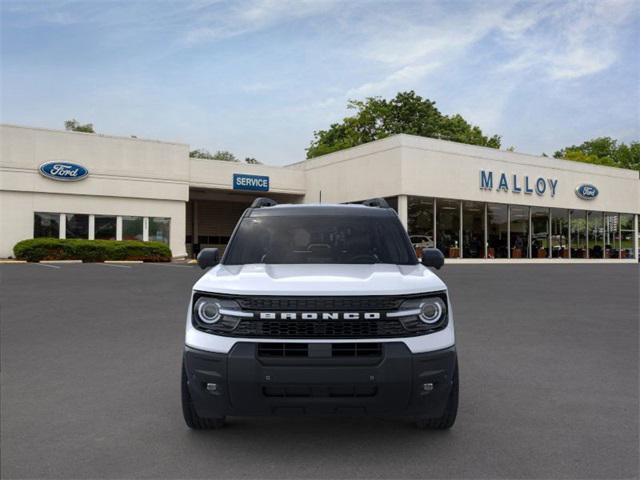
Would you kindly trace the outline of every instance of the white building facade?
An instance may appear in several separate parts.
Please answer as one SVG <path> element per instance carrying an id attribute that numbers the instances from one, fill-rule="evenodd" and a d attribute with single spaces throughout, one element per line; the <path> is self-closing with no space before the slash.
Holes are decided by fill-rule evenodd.
<path id="1" fill-rule="evenodd" d="M 175 257 L 187 257 L 210 245 L 224 248 L 241 213 L 257 196 L 267 196 L 281 203 L 346 203 L 382 196 L 395 208 L 416 245 L 437 247 L 450 259 L 502 262 L 638 262 L 638 215 L 640 211 L 640 179 L 637 171 L 592 165 L 407 135 L 399 135 L 284 167 L 246 164 L 190 158 L 187 144 L 3 125 L 0 129 L 0 259 L 13 256 L 13 247 L 19 240 L 41 237 L 158 241 L 168 243 Z"/>

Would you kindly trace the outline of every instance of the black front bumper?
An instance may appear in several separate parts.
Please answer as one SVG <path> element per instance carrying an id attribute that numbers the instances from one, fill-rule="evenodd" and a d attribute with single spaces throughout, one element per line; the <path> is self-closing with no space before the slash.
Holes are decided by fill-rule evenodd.
<path id="1" fill-rule="evenodd" d="M 357 414 L 424 417 L 441 417 L 450 392 L 456 360 L 455 347 L 435 352 L 412 354 L 403 342 L 383 343 L 380 355 L 373 357 L 346 357 L 330 355 L 331 349 L 313 348 L 321 354 L 302 357 L 264 357 L 259 354 L 258 343 L 242 342 L 236 344 L 229 354 L 220 354 L 185 348 L 184 359 L 190 394 L 198 415 L 204 418 L 235 416 Z"/>

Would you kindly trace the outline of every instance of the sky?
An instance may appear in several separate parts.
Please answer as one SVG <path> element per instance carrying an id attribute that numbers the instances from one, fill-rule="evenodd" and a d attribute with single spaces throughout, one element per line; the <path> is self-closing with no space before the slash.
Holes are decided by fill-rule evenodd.
<path id="1" fill-rule="evenodd" d="M 351 114 L 346 101 L 372 96 L 393 97 L 399 91 L 411 90 L 434 101 L 443 114 L 460 114 L 488 135 L 501 134 L 503 147 L 530 154 L 548 153 L 601 135 L 627 142 L 640 139 L 640 1 L 431 1 L 409 2 L 305 0 L 189 1 L 146 0 L 142 1 L 0 0 L 1 80 L 1 122 L 62 130 L 67 119 L 94 124 L 97 133 L 184 142 L 193 149 L 228 150 L 240 158 L 254 157 L 266 164 L 283 165 L 303 160 L 314 133 Z"/>

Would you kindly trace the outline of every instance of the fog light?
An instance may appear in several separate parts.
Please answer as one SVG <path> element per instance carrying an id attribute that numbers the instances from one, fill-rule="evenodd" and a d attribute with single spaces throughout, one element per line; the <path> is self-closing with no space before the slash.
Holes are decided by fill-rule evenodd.
<path id="1" fill-rule="evenodd" d="M 214 392 L 217 391 L 217 384 L 213 383 L 207 383 L 206 386 L 206 390 L 210 392 Z"/>
<path id="2" fill-rule="evenodd" d="M 434 384 L 432 383 L 426 383 L 424 384 L 423 385 L 423 391 L 424 391 L 428 392 L 433 390 L 434 388 Z"/>

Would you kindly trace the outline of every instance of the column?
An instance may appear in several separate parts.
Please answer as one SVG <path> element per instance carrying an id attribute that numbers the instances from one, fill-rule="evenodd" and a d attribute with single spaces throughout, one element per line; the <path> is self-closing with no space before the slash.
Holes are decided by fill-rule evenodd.
<path id="1" fill-rule="evenodd" d="M 143 217 L 143 241 L 148 243 L 149 239 L 149 218 L 147 217 Z"/>
<path id="2" fill-rule="evenodd" d="M 66 214 L 62 213 L 61 215 L 60 213 L 59 228 L 59 238 L 61 239 L 65 239 L 66 237 Z"/>
<path id="3" fill-rule="evenodd" d="M 116 221 L 116 240 L 122 240 L 122 235 L 123 231 L 122 224 L 122 218 L 121 216 L 117 216 Z"/>
<path id="4" fill-rule="evenodd" d="M 88 239 L 90 240 L 94 240 L 95 238 L 95 215 L 91 214 L 90 214 L 88 218 Z"/>
<path id="5" fill-rule="evenodd" d="M 408 199 L 407 195 L 398 195 L 398 214 L 401 222 L 404 228 L 408 231 Z"/>
<path id="6" fill-rule="evenodd" d="M 633 246 L 634 244 L 633 258 L 637 260 L 638 260 L 638 256 L 639 240 L 638 236 L 639 234 L 639 219 L 638 221 L 639 216 L 638 215 L 634 215 L 634 241 Z"/>

